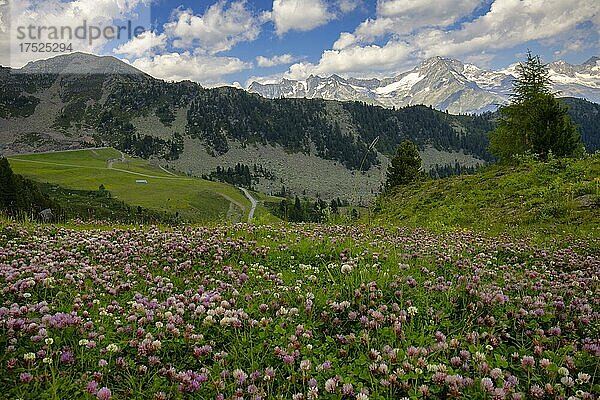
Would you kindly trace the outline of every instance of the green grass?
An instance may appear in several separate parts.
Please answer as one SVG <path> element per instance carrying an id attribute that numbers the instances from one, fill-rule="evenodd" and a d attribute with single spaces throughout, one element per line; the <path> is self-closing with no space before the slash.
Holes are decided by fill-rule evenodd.
<path id="1" fill-rule="evenodd" d="M 377 222 L 415 226 L 423 226 L 434 229 L 446 229 L 467 228 L 494 233 L 507 233 L 528 235 L 534 232 L 543 235 L 550 233 L 572 233 L 581 236 L 598 235 L 600 222 L 600 153 L 583 159 L 572 160 L 564 159 L 547 162 L 527 161 L 517 166 L 490 166 L 476 174 L 420 182 L 399 188 L 392 194 L 379 200 Z"/>
<path id="2" fill-rule="evenodd" d="M 65 188 L 81 190 L 97 190 L 101 184 L 111 193 L 112 197 L 133 206 L 139 206 L 147 209 L 173 214 L 177 212 L 181 218 L 194 222 L 207 222 L 246 221 L 251 204 L 241 191 L 235 187 L 224 183 L 212 182 L 186 176 L 172 175 L 155 166 L 150 165 L 144 160 L 128 157 L 126 163 L 116 162 L 109 169 L 107 160 L 122 157 L 119 151 L 112 149 L 87 150 L 15 156 L 9 157 L 10 164 L 14 172 L 36 181 L 59 185 Z M 137 179 L 147 180 L 147 184 L 136 184 Z"/>

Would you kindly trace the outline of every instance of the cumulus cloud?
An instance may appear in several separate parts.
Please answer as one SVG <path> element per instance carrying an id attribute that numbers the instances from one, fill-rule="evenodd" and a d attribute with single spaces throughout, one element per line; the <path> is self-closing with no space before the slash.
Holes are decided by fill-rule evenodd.
<path id="1" fill-rule="evenodd" d="M 325 51 L 317 65 L 302 63 L 291 66 L 290 71 L 300 75 L 307 71 L 342 71 L 351 70 L 368 72 L 373 66 L 362 62 L 362 54 L 378 53 L 380 56 L 374 66 L 388 66 L 398 72 L 410 57 L 413 61 L 438 55 L 464 58 L 484 65 L 489 63 L 498 49 L 509 49 L 532 41 L 558 48 L 556 54 L 579 51 L 587 46 L 597 46 L 600 29 L 600 3 L 596 0 L 573 0 L 569 3 L 556 0 L 495 0 L 488 11 L 480 16 L 470 16 L 482 5 L 477 0 L 439 0 L 434 3 L 426 0 L 379 0 L 377 6 L 377 18 L 364 20 L 353 32 L 342 32 L 333 46 L 333 50 Z M 387 35 L 388 44 L 380 48 L 365 45 Z M 400 53 L 394 57 L 384 49 L 397 47 L 402 42 Z M 396 69 L 390 59 L 399 62 Z M 455 26 L 461 19 L 466 21 Z M 347 57 L 350 53 L 355 57 Z"/>
<path id="2" fill-rule="evenodd" d="M 268 18 L 274 23 L 277 34 L 281 36 L 287 32 L 292 30 L 301 31 L 308 31 L 327 23 L 335 17 L 328 9 L 327 4 L 322 0 L 273 0 L 273 10 L 268 14 Z"/>
<path id="3" fill-rule="evenodd" d="M 167 39 L 166 35 L 163 33 L 158 35 L 154 32 L 146 32 L 139 36 L 135 37 L 129 41 L 113 49 L 113 53 L 136 58 L 153 54 L 157 50 L 161 50 L 166 47 Z"/>
<path id="4" fill-rule="evenodd" d="M 17 51 L 19 44 L 26 41 L 30 42 L 37 41 L 42 42 L 47 41 L 46 37 L 37 38 L 37 30 L 34 38 L 28 37 L 22 40 L 16 40 L 18 27 L 70 27 L 73 31 L 84 24 L 88 27 L 94 26 L 101 29 L 111 26 L 120 25 L 124 19 L 132 20 L 134 26 L 150 27 L 149 5 L 152 0 L 74 0 L 70 1 L 54 0 L 19 0 L 10 2 L 10 31 L 12 49 L 10 64 L 18 68 L 29 61 L 47 57 L 48 54 Z M 71 43 L 74 50 L 84 51 L 91 53 L 101 53 L 110 39 L 102 36 L 90 42 L 88 39 L 80 40 L 74 37 L 63 40 L 64 43 Z"/>
<path id="5" fill-rule="evenodd" d="M 401 42 L 391 41 L 383 46 L 374 45 L 362 46 L 356 46 L 339 50 L 328 50 L 323 53 L 318 63 L 316 64 L 304 62 L 292 65 L 285 76 L 291 79 L 304 79 L 312 74 L 314 75 L 327 76 L 333 74 L 362 74 L 366 72 L 374 73 L 377 71 L 387 71 L 395 69 L 404 64 L 409 58 L 411 51 L 410 47 L 407 43 Z"/>
<path id="6" fill-rule="evenodd" d="M 377 4 L 377 18 L 364 20 L 353 33 L 343 32 L 334 45 L 334 49 L 341 49 L 359 43 L 370 43 L 376 39 L 389 34 L 395 36 L 405 35 L 425 27 L 445 27 L 454 23 L 462 17 L 471 13 L 480 5 L 481 0 L 437 0 L 433 2 L 426 0 L 379 0 Z"/>
<path id="7" fill-rule="evenodd" d="M 569 2 L 550 0 L 496 0 L 492 5 L 488 13 L 470 22 L 463 23 L 458 29 L 447 31 L 439 29 L 427 30 L 417 35 L 414 40 L 415 44 L 421 45 L 424 56 L 443 55 L 458 56 L 475 52 L 485 49 L 499 49 L 510 48 L 530 41 L 547 39 L 564 35 L 575 29 L 581 24 L 589 22 L 594 25 L 591 29 L 599 30 L 599 25 L 594 21 L 600 13 L 600 2 L 593 0 L 573 0 Z"/>
<path id="8" fill-rule="evenodd" d="M 290 54 L 283 54 L 268 58 L 263 56 L 256 57 L 256 62 L 259 67 L 271 67 L 285 64 L 289 64 L 294 61 L 294 57 Z"/>
<path id="9" fill-rule="evenodd" d="M 207 85 L 213 85 L 221 82 L 222 77 L 231 74 L 252 68 L 252 64 L 233 57 L 223 57 L 201 54 L 192 54 L 189 52 L 178 53 L 174 52 L 150 57 L 145 57 L 137 59 L 131 63 L 135 67 L 155 77 L 170 81 L 176 81 L 191 80 Z"/>
<path id="10" fill-rule="evenodd" d="M 195 15 L 192 10 L 179 10 L 175 15 L 175 20 L 165 24 L 165 31 L 170 37 L 174 38 L 173 45 L 178 48 L 187 48 L 197 45 L 208 53 L 213 54 L 229 50 L 239 42 L 255 40 L 260 33 L 261 25 L 261 19 L 247 8 L 246 0 L 236 1 L 228 5 L 225 1 L 221 0 L 209 7 L 203 15 Z"/>
<path id="11" fill-rule="evenodd" d="M 338 0 L 337 3 L 339 10 L 343 13 L 348 13 L 354 11 L 359 6 L 360 2 L 360 0 Z"/>
<path id="12" fill-rule="evenodd" d="M 426 22 L 413 21 L 418 24 L 425 24 L 448 25 L 456 21 L 458 17 L 472 11 L 484 1 L 478 0 L 438 0 L 434 1 L 426 0 L 379 0 L 377 4 L 377 13 L 379 17 L 395 18 L 397 17 L 407 19 L 413 17 L 420 17 L 425 18 Z"/>

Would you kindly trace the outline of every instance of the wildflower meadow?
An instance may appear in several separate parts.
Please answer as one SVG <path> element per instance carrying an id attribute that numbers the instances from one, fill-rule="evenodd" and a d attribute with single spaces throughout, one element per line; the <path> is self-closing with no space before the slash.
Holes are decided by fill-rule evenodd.
<path id="1" fill-rule="evenodd" d="M 491 237 L 464 231 L 435 234 L 413 229 L 280 224 L 272 226 L 235 225 L 212 228 L 74 228 L 5 224 L 0 227 L 0 398 L 5 399 L 387 399 L 596 399 L 600 391 L 600 289 L 600 254 L 597 241 L 580 239 L 550 240 L 543 244 L 507 237 Z"/>

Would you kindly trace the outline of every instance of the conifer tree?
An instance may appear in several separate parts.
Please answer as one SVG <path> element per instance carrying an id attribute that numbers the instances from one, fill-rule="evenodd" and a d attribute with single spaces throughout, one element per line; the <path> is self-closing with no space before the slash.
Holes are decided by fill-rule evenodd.
<path id="1" fill-rule="evenodd" d="M 404 140 L 399 146 L 394 157 L 390 160 L 390 164 L 387 171 L 385 189 L 387 190 L 400 185 L 405 185 L 419 179 L 421 175 L 420 170 L 422 161 L 415 144 L 409 140 Z"/>
<path id="2" fill-rule="evenodd" d="M 14 175 L 9 163 L 7 159 L 1 156 L 0 161 L 0 210 L 7 210 L 14 206 L 16 202 L 16 187 Z"/>
<path id="3" fill-rule="evenodd" d="M 499 109 L 500 115 L 497 128 L 491 133 L 490 142 L 490 151 L 502 162 L 509 162 L 515 159 L 515 156 L 530 153 L 537 155 L 542 159 L 546 159 L 550 153 L 560 157 L 565 156 L 572 156 L 582 149 L 581 139 L 577 129 L 567 113 L 567 107 L 559 101 L 551 91 L 549 74 L 547 65 L 543 64 L 539 57 L 528 52 L 526 61 L 517 67 L 518 76 L 514 82 L 514 89 L 510 104 Z"/>

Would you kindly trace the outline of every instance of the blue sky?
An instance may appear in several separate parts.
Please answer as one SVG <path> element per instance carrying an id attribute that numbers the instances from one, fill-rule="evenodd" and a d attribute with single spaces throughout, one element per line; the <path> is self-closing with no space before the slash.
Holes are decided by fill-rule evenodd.
<path id="1" fill-rule="evenodd" d="M 446 56 L 473 63 L 484 68 L 503 68 L 521 59 L 528 48 L 548 62 L 559 59 L 578 64 L 600 53 L 600 0 L 277 0 L 128 0 L 20 0 L 11 9 L 11 21 L 27 18 L 76 25 L 85 19 L 100 25 L 116 24 L 127 19 L 138 19 L 150 31 L 133 41 L 100 41 L 79 50 L 116 56 L 157 77 L 168 80 L 190 79 L 209 86 L 238 82 L 244 85 L 251 79 L 267 80 L 283 78 L 303 79 L 310 75 L 390 76 L 409 69 L 425 59 L 434 56 Z M 13 64 L 23 63 L 25 59 L 13 58 Z M 8 1 L 0 0 L 0 6 Z"/>

